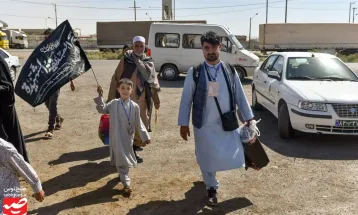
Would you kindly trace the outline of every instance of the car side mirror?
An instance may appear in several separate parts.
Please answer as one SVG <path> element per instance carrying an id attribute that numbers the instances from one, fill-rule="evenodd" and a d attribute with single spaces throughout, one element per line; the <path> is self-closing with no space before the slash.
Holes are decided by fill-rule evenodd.
<path id="1" fill-rule="evenodd" d="M 279 71 L 269 71 L 268 73 L 268 77 L 272 78 L 273 79 L 280 80 L 280 76 L 278 72 Z"/>
<path id="2" fill-rule="evenodd" d="M 236 45 L 232 45 L 232 46 L 231 50 L 232 54 L 236 54 L 237 53 L 237 49 Z"/>

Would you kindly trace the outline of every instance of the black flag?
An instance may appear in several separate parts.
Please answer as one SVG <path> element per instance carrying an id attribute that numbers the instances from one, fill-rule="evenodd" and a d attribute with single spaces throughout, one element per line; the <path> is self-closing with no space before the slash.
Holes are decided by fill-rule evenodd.
<path id="1" fill-rule="evenodd" d="M 53 31 L 46 40 L 45 40 L 34 50 L 23 67 L 17 81 L 15 89 L 16 94 L 32 106 L 35 107 L 43 103 L 55 92 L 70 81 L 78 77 L 85 72 L 89 70 L 91 66 L 72 29 L 70 24 L 67 19 Z"/>

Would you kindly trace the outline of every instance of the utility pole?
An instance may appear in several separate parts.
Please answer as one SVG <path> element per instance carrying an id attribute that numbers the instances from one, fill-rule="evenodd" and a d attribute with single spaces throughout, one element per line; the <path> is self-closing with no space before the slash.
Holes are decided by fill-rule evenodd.
<path id="1" fill-rule="evenodd" d="M 352 4 L 355 4 L 355 2 L 350 2 L 349 11 L 349 23 L 351 23 L 351 16 Z"/>
<path id="2" fill-rule="evenodd" d="M 286 0 L 285 13 L 285 23 L 287 23 L 287 8 L 288 0 Z"/>
<path id="3" fill-rule="evenodd" d="M 268 0 L 266 0 L 266 25 L 268 22 Z"/>
<path id="4" fill-rule="evenodd" d="M 249 32 L 249 37 L 248 46 L 248 50 L 250 50 L 251 46 L 250 48 L 251 44 L 251 23 L 253 18 L 259 14 L 257 13 L 252 17 L 250 17 Z"/>
<path id="5" fill-rule="evenodd" d="M 134 8 L 134 11 L 135 21 L 137 21 L 136 18 L 136 9 L 139 8 L 141 8 L 136 6 L 136 1 L 134 0 L 134 7 L 130 7 L 130 8 Z"/>
<path id="6" fill-rule="evenodd" d="M 355 21 L 355 14 L 356 16 L 355 11 L 357 8 L 353 8 L 353 24 Z"/>
<path id="7" fill-rule="evenodd" d="M 57 8 L 56 4 L 54 4 L 55 10 L 55 15 L 56 25 L 56 29 L 58 27 L 57 16 Z"/>
<path id="8" fill-rule="evenodd" d="M 251 41 L 250 43 L 251 37 L 251 25 L 252 17 L 250 17 L 249 31 L 249 35 L 248 44 L 248 50 L 250 50 L 250 47 L 251 43 L 250 45 Z"/>

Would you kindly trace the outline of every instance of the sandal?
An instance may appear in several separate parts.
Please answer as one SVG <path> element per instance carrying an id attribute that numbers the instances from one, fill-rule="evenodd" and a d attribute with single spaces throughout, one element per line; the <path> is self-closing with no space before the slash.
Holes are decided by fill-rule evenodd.
<path id="1" fill-rule="evenodd" d="M 44 137 L 46 139 L 52 139 L 53 137 L 53 129 L 49 128 L 46 133 Z"/>
<path id="2" fill-rule="evenodd" d="M 129 187 L 125 187 L 123 190 L 123 196 L 126 197 L 130 197 L 130 196 L 132 192 L 132 191 Z"/>
<path id="3" fill-rule="evenodd" d="M 55 130 L 60 130 L 62 126 L 62 124 L 64 120 L 65 119 L 59 116 L 58 117 L 57 115 L 56 120 Z"/>

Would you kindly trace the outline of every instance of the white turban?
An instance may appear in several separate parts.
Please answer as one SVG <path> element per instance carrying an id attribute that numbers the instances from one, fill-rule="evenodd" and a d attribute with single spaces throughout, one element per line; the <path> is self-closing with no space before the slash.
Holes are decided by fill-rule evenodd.
<path id="1" fill-rule="evenodd" d="M 141 36 L 135 36 L 133 39 L 133 44 L 136 42 L 141 42 L 145 44 L 145 38 Z"/>

